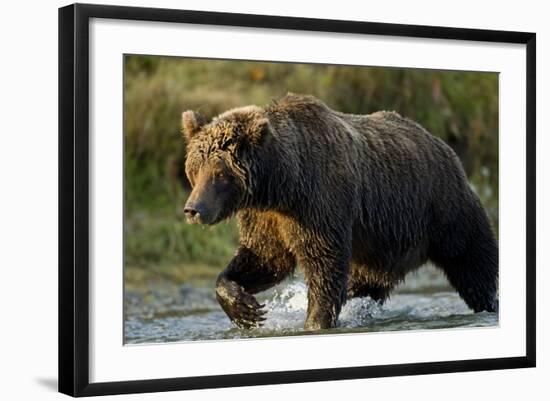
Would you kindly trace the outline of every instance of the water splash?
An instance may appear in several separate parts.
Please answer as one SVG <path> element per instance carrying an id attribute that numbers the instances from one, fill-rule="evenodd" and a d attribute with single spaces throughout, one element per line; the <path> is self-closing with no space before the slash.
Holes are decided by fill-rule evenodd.
<path id="1" fill-rule="evenodd" d="M 303 331 L 307 308 L 307 287 L 303 281 L 296 281 L 290 283 L 281 289 L 274 291 L 272 297 L 265 301 L 267 312 L 267 319 L 264 326 L 258 330 L 273 331 L 271 330 L 287 331 L 291 330 L 296 332 Z M 353 299 L 347 302 L 342 309 L 339 321 L 339 326 L 353 328 L 358 327 L 362 327 L 372 322 L 375 317 L 380 315 L 382 311 L 381 305 L 369 298 L 363 298 L 361 299 Z"/>

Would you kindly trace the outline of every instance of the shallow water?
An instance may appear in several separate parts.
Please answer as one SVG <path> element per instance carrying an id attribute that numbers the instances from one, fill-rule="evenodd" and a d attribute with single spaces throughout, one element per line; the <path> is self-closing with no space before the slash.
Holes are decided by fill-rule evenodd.
<path id="1" fill-rule="evenodd" d="M 150 288 L 146 293 L 125 292 L 125 343 L 129 344 L 203 340 L 209 340 L 296 335 L 306 334 L 303 330 L 307 305 L 307 289 L 301 277 L 296 277 L 257 297 L 260 302 L 266 304 L 267 318 L 262 327 L 251 330 L 241 330 L 232 324 L 218 305 L 214 295 L 214 289 L 187 285 L 177 288 L 165 284 Z M 339 327 L 314 333 L 331 334 L 339 333 L 439 329 L 465 327 L 485 327 L 498 325 L 498 314 L 485 312 L 474 314 L 450 286 L 444 276 L 435 268 L 427 266 L 411 274 L 384 305 L 380 305 L 368 298 L 349 300 L 343 308 L 339 320 Z"/>

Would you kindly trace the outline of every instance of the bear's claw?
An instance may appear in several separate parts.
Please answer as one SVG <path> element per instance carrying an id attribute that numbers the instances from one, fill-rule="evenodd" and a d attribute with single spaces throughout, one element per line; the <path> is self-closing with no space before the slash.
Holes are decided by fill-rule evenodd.
<path id="1" fill-rule="evenodd" d="M 266 304 L 259 304 L 255 297 L 247 292 L 240 286 L 236 282 L 225 279 L 218 282 L 216 290 L 216 295 L 221 307 L 232 321 L 240 328 L 249 329 L 262 326 L 262 322 L 266 320 L 264 316 L 267 312 L 264 308 Z"/>

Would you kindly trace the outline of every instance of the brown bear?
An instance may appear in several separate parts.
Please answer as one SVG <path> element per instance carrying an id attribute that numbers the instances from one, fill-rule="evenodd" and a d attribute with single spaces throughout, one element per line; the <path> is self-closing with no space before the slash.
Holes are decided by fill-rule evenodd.
<path id="1" fill-rule="evenodd" d="M 221 306 L 232 321 L 240 327 L 251 328 L 261 324 L 265 312 L 253 295 L 279 283 L 299 265 L 303 270 L 308 287 L 308 305 L 305 329 L 312 330 L 335 327 L 343 303 L 353 297 L 367 297 L 383 302 L 407 273 L 430 261 L 443 270 L 451 283 L 473 311 L 495 311 L 497 307 L 498 247 L 489 219 L 479 199 L 472 190 L 459 160 L 451 148 L 416 123 L 393 112 L 382 111 L 367 115 L 351 115 L 332 110 L 315 97 L 289 94 L 281 100 L 265 107 L 249 106 L 230 110 L 209 121 L 198 113 L 187 111 L 182 114 L 182 127 L 187 139 L 186 173 L 193 188 L 183 211 L 190 223 L 215 224 L 236 214 L 240 232 L 240 244 L 234 257 L 219 276 L 216 285 L 216 294 Z"/>

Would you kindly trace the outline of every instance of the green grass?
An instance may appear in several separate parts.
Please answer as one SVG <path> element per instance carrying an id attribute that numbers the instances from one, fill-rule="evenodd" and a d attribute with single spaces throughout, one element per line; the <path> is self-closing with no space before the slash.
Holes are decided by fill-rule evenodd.
<path id="1" fill-rule="evenodd" d="M 157 263 L 166 262 L 174 263 L 179 262 L 199 262 L 206 265 L 219 265 L 228 262 L 237 247 L 237 232 L 234 220 L 213 226 L 188 225 L 173 205 L 172 209 L 168 207 L 156 210 L 150 210 L 144 209 L 137 211 L 126 217 L 125 226 L 125 257 L 128 264 L 139 266 L 146 266 Z"/>

